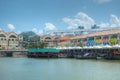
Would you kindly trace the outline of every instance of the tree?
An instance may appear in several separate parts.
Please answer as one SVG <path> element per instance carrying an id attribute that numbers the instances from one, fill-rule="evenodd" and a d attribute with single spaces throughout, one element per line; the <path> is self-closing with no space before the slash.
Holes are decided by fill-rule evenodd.
<path id="1" fill-rule="evenodd" d="M 83 44 L 80 42 L 77 46 L 83 47 Z"/>
<path id="2" fill-rule="evenodd" d="M 48 44 L 43 42 L 32 42 L 30 41 L 27 46 L 27 48 L 44 48 L 48 46 Z"/>
<path id="3" fill-rule="evenodd" d="M 38 47 L 43 48 L 48 46 L 48 43 L 40 42 Z"/>

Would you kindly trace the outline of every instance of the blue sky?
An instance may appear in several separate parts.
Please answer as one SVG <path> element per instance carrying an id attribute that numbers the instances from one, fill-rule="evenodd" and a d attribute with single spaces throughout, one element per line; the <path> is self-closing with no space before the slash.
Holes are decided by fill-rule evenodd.
<path id="1" fill-rule="evenodd" d="M 120 5 L 119 7 L 120 0 L 0 0 L 0 29 L 4 30 L 5 31 L 14 31 L 17 33 L 19 33 L 25 31 L 29 31 L 31 30 L 39 34 L 43 33 L 43 31 L 56 30 L 74 29 L 78 27 L 79 26 L 84 26 L 85 28 L 89 28 L 93 25 L 96 24 L 100 26 L 102 27 L 100 28 L 107 28 L 120 27 Z"/>

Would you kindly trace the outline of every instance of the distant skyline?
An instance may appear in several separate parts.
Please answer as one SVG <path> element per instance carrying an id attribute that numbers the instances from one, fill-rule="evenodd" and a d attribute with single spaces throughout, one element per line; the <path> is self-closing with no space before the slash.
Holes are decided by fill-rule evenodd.
<path id="1" fill-rule="evenodd" d="M 119 7 L 120 0 L 0 0 L 0 29 L 1 29 L 8 32 L 9 31 L 13 31 L 17 33 L 20 33 L 26 31 L 33 31 L 38 34 L 42 34 L 44 31 L 55 30 L 76 29 L 78 26 L 83 26 L 87 29 L 91 28 L 92 25 L 96 24 L 100 26 L 102 28 L 107 28 L 120 27 L 120 5 Z"/>

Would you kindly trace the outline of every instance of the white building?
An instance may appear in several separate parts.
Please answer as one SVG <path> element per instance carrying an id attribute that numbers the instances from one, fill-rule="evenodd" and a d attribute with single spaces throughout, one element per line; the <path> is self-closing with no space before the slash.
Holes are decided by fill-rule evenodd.
<path id="1" fill-rule="evenodd" d="M 18 48 L 20 44 L 19 44 L 23 39 L 23 37 L 16 34 L 17 33 L 11 32 L 5 32 L 1 30 L 0 31 L 0 49 L 14 49 Z"/>

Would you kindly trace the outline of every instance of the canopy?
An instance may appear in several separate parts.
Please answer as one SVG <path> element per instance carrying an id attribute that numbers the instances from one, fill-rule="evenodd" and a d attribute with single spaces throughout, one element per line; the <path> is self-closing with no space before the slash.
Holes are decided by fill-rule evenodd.
<path id="1" fill-rule="evenodd" d="M 56 52 L 56 53 L 60 52 L 60 50 L 52 48 L 41 48 L 35 49 L 37 48 L 31 48 L 33 49 L 29 49 L 28 52 Z"/>

